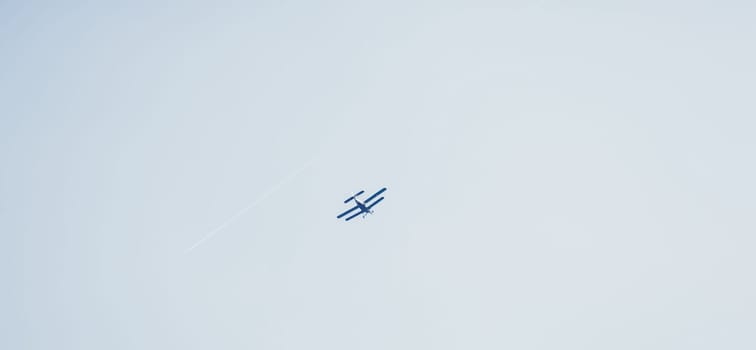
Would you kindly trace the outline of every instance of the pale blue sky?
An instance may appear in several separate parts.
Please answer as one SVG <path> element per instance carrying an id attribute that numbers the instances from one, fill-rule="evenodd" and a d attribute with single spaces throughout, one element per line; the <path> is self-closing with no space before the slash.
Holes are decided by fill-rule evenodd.
<path id="1" fill-rule="evenodd" d="M 151 2 L 139 5 L 0 2 L 0 222 L 3 287 L 0 302 L 0 349 L 752 349 L 756 347 L 755 257 L 755 153 L 756 10 L 746 1 L 551 2 L 547 1 L 322 2 L 302 1 L 195 4 Z M 342 201 L 357 190 L 373 191 L 386 185 L 389 190 L 373 216 L 347 223 L 334 219 L 345 207 Z M 261 196 L 262 200 L 191 252 L 185 250 Z"/>

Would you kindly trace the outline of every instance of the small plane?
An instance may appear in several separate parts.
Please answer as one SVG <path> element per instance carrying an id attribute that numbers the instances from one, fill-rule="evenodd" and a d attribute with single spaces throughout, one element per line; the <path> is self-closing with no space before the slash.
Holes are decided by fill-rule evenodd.
<path id="1" fill-rule="evenodd" d="M 345 216 L 357 209 L 359 209 L 359 211 L 351 216 L 347 217 L 345 221 L 348 221 L 362 214 L 364 219 L 368 214 L 373 214 L 372 208 L 384 199 L 384 197 L 381 197 L 375 201 L 371 203 L 370 202 L 388 189 L 384 187 L 369 197 L 363 202 L 360 202 L 356 197 L 364 193 L 364 190 L 359 191 L 359 192 L 345 200 L 344 203 L 348 203 L 353 200 L 355 202 L 355 206 L 337 216 L 337 219 L 340 219 Z"/>

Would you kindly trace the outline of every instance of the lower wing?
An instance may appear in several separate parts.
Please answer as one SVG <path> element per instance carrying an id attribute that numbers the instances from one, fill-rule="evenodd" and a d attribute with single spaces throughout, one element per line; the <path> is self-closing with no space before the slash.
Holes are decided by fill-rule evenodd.
<path id="1" fill-rule="evenodd" d="M 382 197 L 380 198 L 374 202 L 372 203 L 367 207 L 368 209 L 369 210 L 376 205 L 382 201 L 385 197 Z"/>
<path id="2" fill-rule="evenodd" d="M 370 196 L 370 197 L 366 199 L 364 203 L 366 204 L 380 195 L 388 189 L 384 187 L 374 194 Z"/>
<path id="3" fill-rule="evenodd" d="M 357 206 L 354 207 L 342 213 L 337 216 L 337 219 L 339 219 L 350 213 L 359 207 Z"/>
<path id="4" fill-rule="evenodd" d="M 361 211 L 347 218 L 345 221 L 348 221 L 360 215 L 361 213 L 362 215 L 362 211 Z"/>

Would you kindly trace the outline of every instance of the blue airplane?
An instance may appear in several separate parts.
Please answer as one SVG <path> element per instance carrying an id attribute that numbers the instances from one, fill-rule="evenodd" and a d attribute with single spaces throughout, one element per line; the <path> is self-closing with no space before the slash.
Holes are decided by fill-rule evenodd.
<path id="1" fill-rule="evenodd" d="M 347 217 L 345 221 L 348 221 L 362 214 L 364 219 L 368 214 L 373 214 L 372 208 L 384 199 L 384 197 L 381 197 L 375 201 L 371 203 L 370 202 L 388 189 L 384 187 L 368 198 L 364 202 L 360 202 L 356 197 L 364 193 L 364 190 L 360 191 L 354 195 L 344 201 L 345 204 L 353 200 L 355 202 L 355 206 L 337 216 L 337 219 L 340 219 L 345 216 L 357 209 L 359 209 L 359 211 L 351 216 Z"/>

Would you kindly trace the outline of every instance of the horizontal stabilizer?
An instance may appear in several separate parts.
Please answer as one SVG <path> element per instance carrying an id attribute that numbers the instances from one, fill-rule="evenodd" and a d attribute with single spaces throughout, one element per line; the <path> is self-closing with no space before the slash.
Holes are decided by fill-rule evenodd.
<path id="1" fill-rule="evenodd" d="M 366 191 L 362 190 L 360 191 L 351 197 L 350 197 L 344 201 L 345 204 L 352 200 L 356 197 L 365 192 Z"/>

